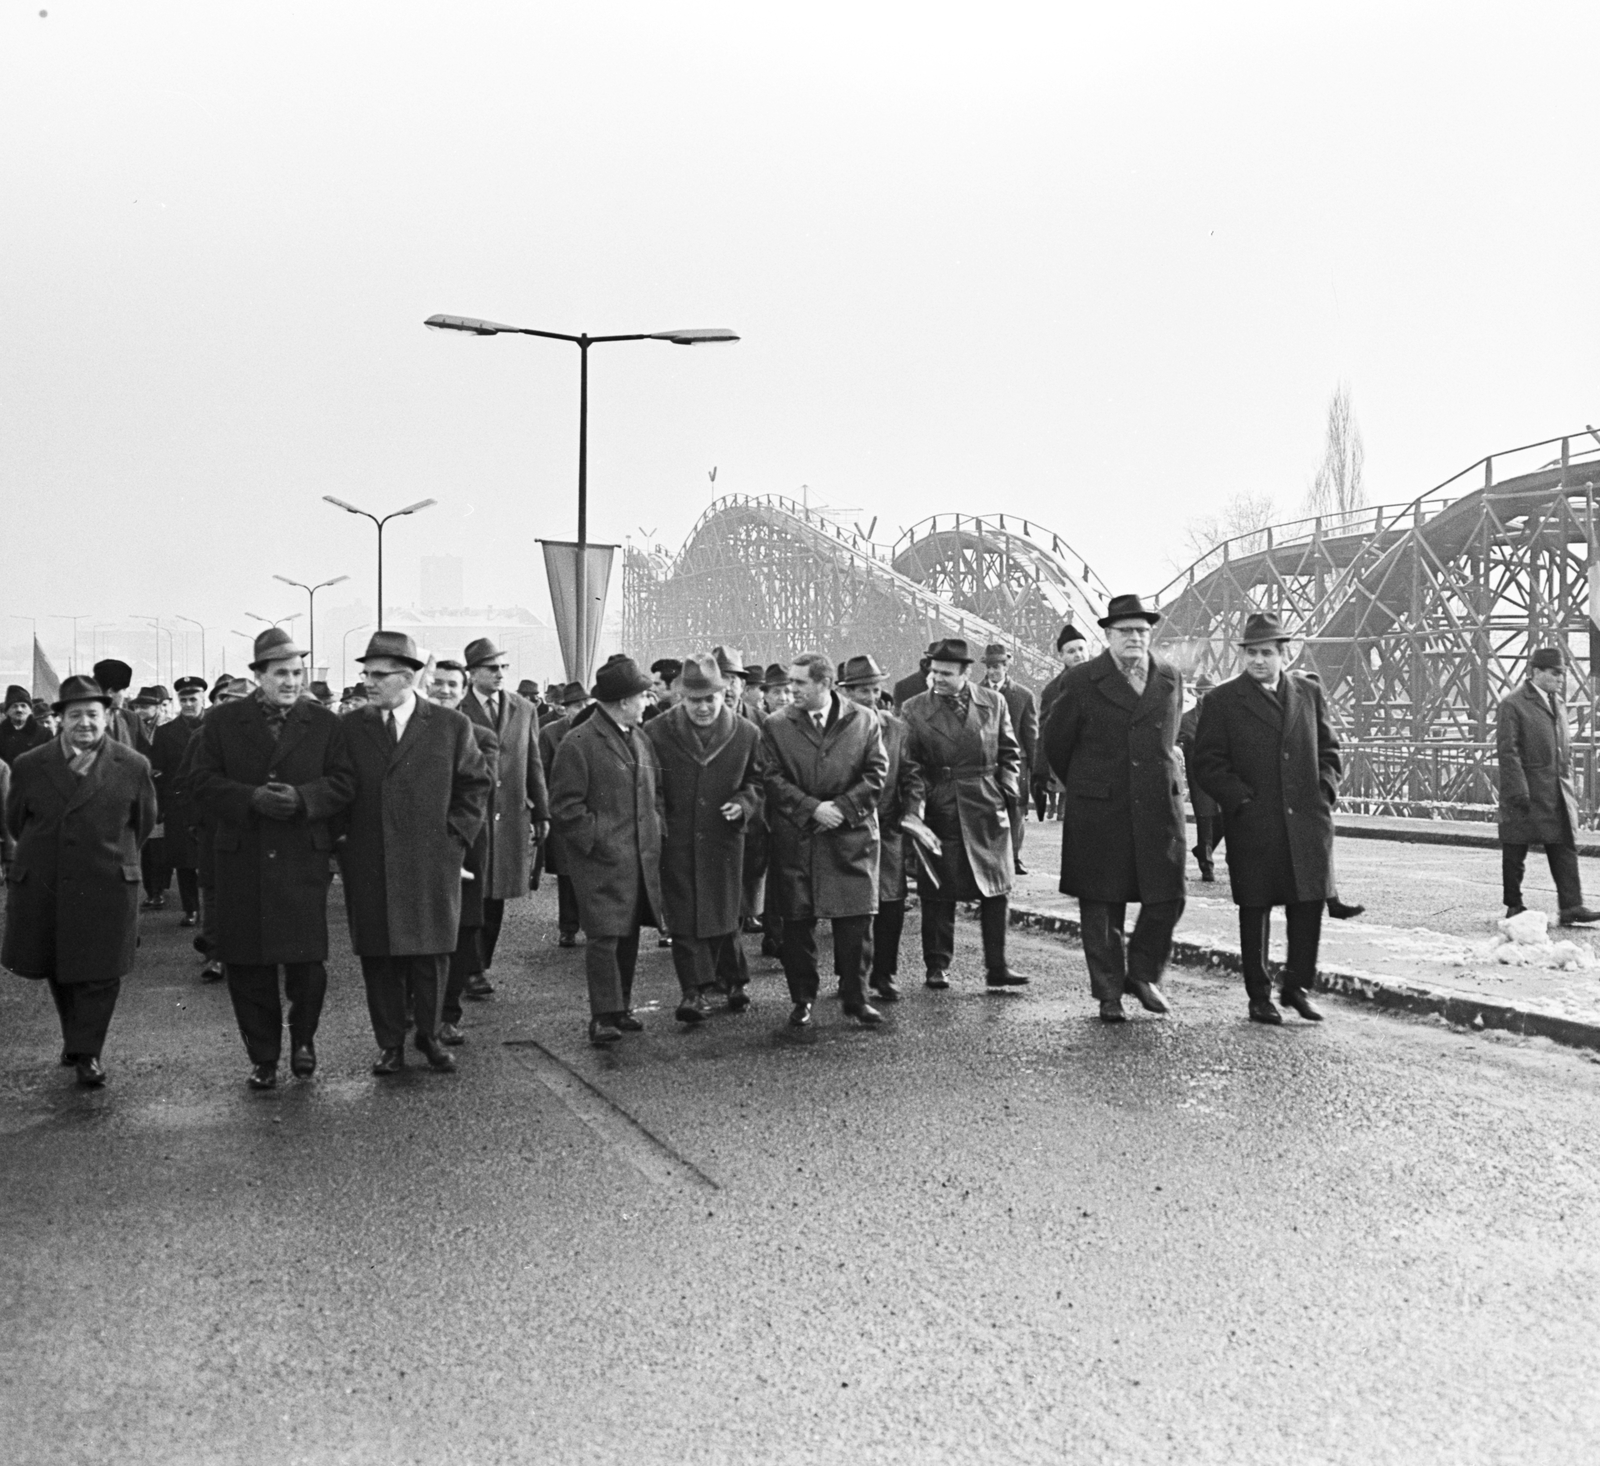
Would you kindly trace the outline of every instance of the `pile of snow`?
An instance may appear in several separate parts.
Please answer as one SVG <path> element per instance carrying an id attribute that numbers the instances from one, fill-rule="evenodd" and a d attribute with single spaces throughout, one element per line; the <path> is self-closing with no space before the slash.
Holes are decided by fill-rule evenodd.
<path id="1" fill-rule="evenodd" d="M 1487 946 L 1486 955 L 1502 965 L 1551 968 L 1567 971 L 1587 970 L 1600 966 L 1592 947 L 1566 939 L 1552 942 L 1549 931 L 1550 917 L 1545 912 L 1530 910 L 1496 922 L 1500 935 Z"/>

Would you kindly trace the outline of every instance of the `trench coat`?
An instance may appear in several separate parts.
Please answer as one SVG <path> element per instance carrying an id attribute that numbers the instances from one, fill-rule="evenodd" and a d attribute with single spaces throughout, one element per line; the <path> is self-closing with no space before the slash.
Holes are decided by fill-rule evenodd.
<path id="1" fill-rule="evenodd" d="M 356 788 L 342 720 L 306 697 L 292 706 L 275 741 L 270 733 L 259 696 L 216 705 L 203 719 L 188 777 L 189 791 L 210 822 L 216 913 L 216 958 L 222 962 L 256 966 L 326 961 L 328 953 L 327 900 L 334 840 L 330 821 L 350 804 Z M 304 805 L 289 821 L 264 817 L 250 807 L 253 791 L 268 782 L 293 785 Z"/>
<path id="2" fill-rule="evenodd" d="M 462 899 L 459 924 L 462 929 L 482 928 L 485 924 L 484 908 L 489 850 L 488 820 L 485 820 L 469 847 L 463 862 L 463 869 L 472 879 L 463 878 L 461 887 Z M 492 730 L 473 721 L 471 727 L 474 739 L 488 769 L 495 769 L 499 750 L 497 737 Z"/>
<path id="3" fill-rule="evenodd" d="M 168 863 L 178 869 L 194 869 L 198 863 L 194 826 L 196 817 L 187 781 L 183 776 L 186 751 L 204 719 L 181 715 L 156 729 L 152 742 L 151 763 Z"/>
<path id="4" fill-rule="evenodd" d="M 917 766 L 923 786 L 922 806 L 910 811 L 920 815 L 943 843 L 942 854 L 928 858 L 940 881 L 936 889 L 917 862 L 918 891 L 924 901 L 972 900 L 1008 894 L 1013 882 L 1015 861 L 1008 808 L 1019 801 L 1020 753 L 1005 700 L 996 690 L 969 684 L 970 701 L 963 718 L 948 701 L 926 692 L 907 701 L 902 712 L 907 728 L 905 759 Z M 972 881 L 964 879 L 962 849 Z"/>
<path id="5" fill-rule="evenodd" d="M 1182 755 L 1191 808 L 1196 819 L 1214 817 L 1220 813 L 1220 805 L 1200 786 L 1195 760 L 1195 743 L 1199 723 L 1201 703 L 1198 702 L 1181 717 L 1178 736 L 1178 745 Z"/>
<path id="6" fill-rule="evenodd" d="M 683 703 L 653 720 L 645 732 L 658 760 L 664 828 L 660 872 L 662 925 L 669 933 L 701 938 L 736 932 L 741 916 L 746 826 L 763 805 L 758 736 L 755 724 L 724 707 L 712 727 L 709 745 L 702 747 Z M 740 806 L 741 816 L 730 821 L 719 811 L 730 801 Z"/>
<path id="7" fill-rule="evenodd" d="M 0 964 L 21 976 L 70 984 L 107 981 L 125 975 L 134 965 L 141 872 L 139 851 L 157 822 L 156 797 L 147 759 L 107 736 L 89 773 L 80 780 L 70 769 L 59 738 L 24 753 L 13 764 L 4 822 L 17 846 L 7 873 L 8 901 Z"/>
<path id="8" fill-rule="evenodd" d="M 533 703 L 502 688 L 500 716 L 493 722 L 475 691 L 467 692 L 459 711 L 475 723 L 497 733 L 499 752 L 486 819 L 489 827 L 490 855 L 486 897 L 502 900 L 527 896 L 532 874 L 531 823 L 550 820 L 549 799 L 538 744 L 538 726 Z"/>
<path id="9" fill-rule="evenodd" d="M 1558 700 L 1559 716 L 1553 712 L 1545 696 L 1529 682 L 1499 703 L 1496 734 L 1499 775 L 1499 838 L 1503 844 L 1573 846 L 1577 827 L 1577 804 L 1571 772 L 1571 747 L 1564 702 Z"/>
<path id="10" fill-rule="evenodd" d="M 643 920 L 652 924 L 662 908 L 661 874 L 662 830 L 659 769 L 653 747 L 641 727 L 626 735 L 598 706 L 593 714 L 570 729 L 556 750 L 550 787 L 552 821 L 559 830 L 562 869 L 573 883 L 582 928 L 589 937 L 630 936 L 639 920 L 641 895 L 648 911 Z"/>
<path id="11" fill-rule="evenodd" d="M 1177 901 L 1185 898 L 1186 826 L 1181 797 L 1181 767 L 1176 741 L 1182 706 L 1182 678 L 1174 668 L 1152 655 L 1145 691 L 1138 695 L 1107 651 L 1067 671 L 1040 741 L 1048 767 L 1062 783 L 1062 849 L 1060 891 L 1083 900 L 1112 903 Z"/>
<path id="12" fill-rule="evenodd" d="M 908 731 L 905 720 L 888 710 L 879 709 L 877 713 L 887 761 L 884 788 L 879 803 L 880 854 L 878 887 L 880 904 L 902 902 L 907 898 L 907 863 L 916 859 L 906 848 L 907 837 L 902 823 L 906 813 L 922 809 L 924 794 L 922 776 L 916 763 L 904 757 Z"/>
<path id="13" fill-rule="evenodd" d="M 464 860 L 483 823 L 493 778 L 464 715 L 418 698 L 398 746 L 391 741 L 382 709 L 375 704 L 348 714 L 342 723 L 356 780 L 354 801 L 335 819 L 334 832 L 343 839 L 338 854 L 353 949 L 358 956 L 438 955 L 453 952 L 458 944 Z"/>
<path id="14" fill-rule="evenodd" d="M 551 782 L 555 755 L 561 741 L 573 726 L 572 718 L 562 714 L 541 724 L 538 737 L 541 763 L 547 789 Z M 563 874 L 559 861 L 560 832 L 552 821 L 544 852 L 544 870 L 553 875 Z"/>
<path id="15" fill-rule="evenodd" d="M 1331 729 L 1321 684 L 1305 675 L 1285 671 L 1283 703 L 1243 673 L 1211 690 L 1200 706 L 1194 757 L 1199 784 L 1221 805 L 1234 904 L 1259 907 L 1294 902 L 1320 902 L 1337 895 L 1333 873 L 1333 810 L 1342 768 L 1339 741 Z"/>
<path id="16" fill-rule="evenodd" d="M 763 724 L 761 753 L 769 837 L 768 901 L 775 914 L 785 919 L 836 918 L 877 913 L 880 842 L 877 808 L 887 775 L 887 758 L 877 714 L 833 693 L 825 728 L 819 731 L 810 714 L 793 704 L 770 715 Z M 843 824 L 825 831 L 811 817 L 823 800 L 832 800 L 845 816 Z"/>

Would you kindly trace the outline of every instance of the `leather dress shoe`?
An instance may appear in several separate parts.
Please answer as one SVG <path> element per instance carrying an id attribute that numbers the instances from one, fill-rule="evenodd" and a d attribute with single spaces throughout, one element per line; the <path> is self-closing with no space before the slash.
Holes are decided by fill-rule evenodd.
<path id="1" fill-rule="evenodd" d="M 253 1066 L 247 1078 L 247 1086 L 253 1090 L 267 1090 L 276 1088 L 278 1080 L 276 1064 L 259 1063 Z"/>
<path id="2" fill-rule="evenodd" d="M 950 985 L 945 971 L 933 969 L 928 969 L 925 978 L 925 986 L 931 989 L 940 990 L 948 989 Z"/>
<path id="3" fill-rule="evenodd" d="M 1363 904 L 1347 904 L 1336 898 L 1327 900 L 1327 911 L 1329 916 L 1336 919 L 1350 919 L 1363 914 L 1366 908 Z"/>
<path id="4" fill-rule="evenodd" d="M 401 1047 L 383 1048 L 371 1071 L 376 1075 L 398 1075 L 404 1067 L 403 1051 Z"/>
<path id="5" fill-rule="evenodd" d="M 902 995 L 892 978 L 887 977 L 870 984 L 872 993 L 882 1002 L 898 1002 Z"/>
<path id="6" fill-rule="evenodd" d="M 1524 905 L 1518 904 L 1519 905 L 1508 906 L 1506 910 L 1506 919 L 1510 919 L 1515 917 L 1524 913 L 1527 909 Z"/>
<path id="7" fill-rule="evenodd" d="M 492 996 L 495 991 L 494 985 L 482 974 L 475 974 L 469 978 L 463 991 L 463 996 L 471 1000 L 480 1001 Z"/>
<path id="8" fill-rule="evenodd" d="M 197 926 L 198 922 L 198 917 L 196 913 L 190 912 L 185 912 L 182 917 L 179 924 L 181 928 L 193 928 Z"/>
<path id="9" fill-rule="evenodd" d="M 621 1040 L 621 1032 L 613 1023 L 609 1015 L 604 1017 L 593 1017 L 589 1023 L 588 1034 L 590 1044 L 601 1048 L 615 1043 Z"/>
<path id="10" fill-rule="evenodd" d="M 224 980 L 225 972 L 223 965 L 220 961 L 213 960 L 207 962 L 201 971 L 201 980 L 206 983 L 212 983 Z"/>
<path id="11" fill-rule="evenodd" d="M 812 1004 L 808 1003 L 800 1003 L 794 1005 L 788 1020 L 788 1026 L 797 1029 L 813 1027 Z"/>
<path id="12" fill-rule="evenodd" d="M 678 1022 L 693 1026 L 703 1022 L 710 1014 L 710 1006 L 703 994 L 697 991 L 691 995 L 683 997 L 676 1009 L 674 1016 Z"/>
<path id="13" fill-rule="evenodd" d="M 1285 986 L 1281 989 L 1280 1000 L 1284 1006 L 1291 1008 L 1305 1020 L 1313 1022 L 1323 1021 L 1324 1015 L 1312 1002 L 1304 989 Z"/>
<path id="14" fill-rule="evenodd" d="M 1214 867 L 1210 866 L 1206 866 L 1201 868 L 1200 878 L 1202 883 L 1215 883 L 1216 879 Z"/>
<path id="15" fill-rule="evenodd" d="M 424 1055 L 431 1069 L 440 1072 L 453 1072 L 457 1066 L 454 1057 L 441 1047 L 435 1038 L 418 1032 L 414 1037 L 415 1048 Z"/>
<path id="16" fill-rule="evenodd" d="M 76 1057 L 63 1048 L 59 1056 L 58 1061 L 58 1067 L 73 1067 L 76 1061 Z"/>
<path id="17" fill-rule="evenodd" d="M 643 1022 L 630 1011 L 627 1011 L 613 1016 L 613 1024 L 620 1032 L 642 1032 L 644 1028 Z"/>
<path id="18" fill-rule="evenodd" d="M 669 949 L 672 945 L 672 940 L 670 936 L 663 935 L 658 938 L 657 945 L 658 949 Z"/>
<path id="19" fill-rule="evenodd" d="M 778 943 L 769 937 L 765 937 L 762 942 L 760 948 L 760 955 L 769 958 L 777 958 L 781 956 L 781 949 Z"/>
<path id="20" fill-rule="evenodd" d="M 728 1011 L 734 1013 L 742 1013 L 750 1008 L 752 1000 L 744 984 L 737 984 L 728 997 Z"/>
<path id="21" fill-rule="evenodd" d="M 884 1015 L 869 1004 L 864 1003 L 858 1006 L 845 1006 L 842 1011 L 862 1026 L 872 1028 L 882 1025 L 884 1021 Z"/>
<path id="22" fill-rule="evenodd" d="M 576 948 L 581 944 L 577 933 L 563 933 L 559 935 L 558 946 L 562 948 Z"/>
<path id="23" fill-rule="evenodd" d="M 1029 873 L 1026 866 L 1020 858 L 1014 860 L 1014 873 L 1018 875 L 1026 875 Z"/>
<path id="24" fill-rule="evenodd" d="M 1167 1014 L 1171 1011 L 1169 1003 L 1156 985 L 1145 981 L 1131 981 L 1127 982 L 1127 989 L 1140 1003 L 1145 1010 L 1159 1014 Z"/>
<path id="25" fill-rule="evenodd" d="M 146 912 L 152 912 L 159 909 L 154 897 L 147 897 L 140 903 L 140 910 Z"/>
<path id="26" fill-rule="evenodd" d="M 1281 1012 L 1271 1000 L 1252 1001 L 1249 1005 L 1249 1021 L 1270 1025 L 1282 1025 L 1284 1020 Z"/>
<path id="27" fill-rule="evenodd" d="M 1015 974 L 1007 968 L 990 970 L 986 975 L 986 986 L 996 989 L 1027 985 L 1030 980 L 1027 976 Z"/>
<path id="28" fill-rule="evenodd" d="M 1120 997 L 1101 1000 L 1099 1006 L 1099 1016 L 1102 1021 L 1108 1023 L 1122 1023 L 1126 1021 L 1126 1017 Z"/>
<path id="29" fill-rule="evenodd" d="M 87 1087 L 98 1087 L 106 1083 L 107 1075 L 97 1055 L 78 1055 L 74 1060 L 78 1084 Z"/>
<path id="30" fill-rule="evenodd" d="M 1565 927 L 1590 924 L 1600 922 L 1600 911 L 1580 905 L 1561 910 L 1558 918 L 1560 926 Z"/>
<path id="31" fill-rule="evenodd" d="M 316 1071 L 317 1060 L 313 1042 L 307 1042 L 292 1044 L 290 1067 L 292 1074 L 301 1077 L 309 1077 Z"/>
<path id="32" fill-rule="evenodd" d="M 465 1043 L 465 1035 L 462 1029 L 456 1024 L 442 1021 L 437 1031 L 437 1038 L 441 1043 L 451 1046 L 459 1046 Z"/>
<path id="33" fill-rule="evenodd" d="M 203 932 L 192 939 L 192 945 L 194 950 L 203 957 L 209 957 L 215 945 L 214 941 Z"/>

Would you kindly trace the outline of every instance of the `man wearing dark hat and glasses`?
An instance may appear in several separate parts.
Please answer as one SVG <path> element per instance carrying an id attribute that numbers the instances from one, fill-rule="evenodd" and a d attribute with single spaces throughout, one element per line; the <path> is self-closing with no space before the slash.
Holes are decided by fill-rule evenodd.
<path id="1" fill-rule="evenodd" d="M 1102 1021 L 1123 1023 L 1122 993 L 1131 992 L 1149 1012 L 1166 1013 L 1170 1008 L 1158 985 L 1170 956 L 1173 930 L 1185 906 L 1185 832 L 1176 741 L 1182 710 L 1181 674 L 1150 653 L 1151 631 L 1161 618 L 1135 595 L 1118 595 L 1098 623 L 1107 633 L 1108 650 L 1066 672 L 1041 739 L 1046 762 L 1063 787 L 1060 890 L 1079 899 L 1083 947 Z M 1128 902 L 1139 902 L 1139 917 L 1125 949 L 1124 926 Z"/>
<path id="2" fill-rule="evenodd" d="M 1508 918 L 1524 911 L 1522 884 L 1529 845 L 1542 843 L 1556 888 L 1559 924 L 1567 926 L 1600 922 L 1600 913 L 1584 905 L 1575 843 L 1576 801 L 1571 767 L 1572 747 L 1564 700 L 1565 671 L 1560 648 L 1542 647 L 1532 652 L 1526 684 L 1499 704 L 1496 729 L 1500 795 L 1499 836 L 1502 845 L 1503 893 Z"/>
<path id="3" fill-rule="evenodd" d="M 0 964 L 22 977 L 46 980 L 59 1015 L 63 1038 L 60 1064 L 75 1066 L 79 1083 L 93 1088 L 106 1082 L 101 1054 L 123 977 L 135 964 L 140 849 L 156 822 L 156 799 L 147 759 L 107 736 L 111 699 L 92 679 L 71 675 L 63 682 L 55 709 L 64 719 L 61 737 L 20 755 L 13 766 L 4 822 L 17 846 L 7 873 L 8 899 Z"/>

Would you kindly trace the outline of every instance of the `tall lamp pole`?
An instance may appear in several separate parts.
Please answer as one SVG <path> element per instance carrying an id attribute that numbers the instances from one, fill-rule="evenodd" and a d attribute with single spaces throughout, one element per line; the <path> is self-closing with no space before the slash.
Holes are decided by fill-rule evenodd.
<path id="1" fill-rule="evenodd" d="M 77 669 L 76 665 L 78 653 L 78 636 L 77 623 L 84 619 L 89 619 L 89 615 L 85 614 L 73 616 L 57 613 L 53 613 L 45 619 L 66 619 L 72 622 L 73 628 L 73 648 L 71 660 L 69 664 L 69 672 L 76 673 Z"/>
<path id="2" fill-rule="evenodd" d="M 349 580 L 349 575 L 342 575 L 312 586 L 288 578 L 281 575 L 274 574 L 273 578 L 283 583 L 305 590 L 308 594 L 308 660 L 311 670 L 310 677 L 315 678 L 315 640 L 314 599 L 316 591 Z"/>
<path id="3" fill-rule="evenodd" d="M 332 495 L 322 495 L 324 500 L 350 513 L 366 517 L 374 523 L 377 529 L 377 629 L 382 631 L 384 614 L 383 597 L 383 529 L 390 519 L 409 515 L 436 504 L 437 500 L 428 498 L 392 512 L 381 518 Z"/>
<path id="4" fill-rule="evenodd" d="M 201 676 L 209 682 L 210 676 L 207 660 L 206 639 L 206 629 L 203 623 L 191 617 L 175 614 L 175 619 L 180 619 L 198 627 L 200 634 L 202 654 Z"/>
<path id="5" fill-rule="evenodd" d="M 350 628 L 344 633 L 341 656 L 341 687 L 348 683 L 348 639 L 350 635 L 370 628 L 373 623 L 364 623 L 360 625 Z"/>
<path id="6" fill-rule="evenodd" d="M 588 645 L 587 534 L 587 464 L 588 350 L 593 344 L 652 339 L 685 346 L 734 342 L 740 339 L 733 331 L 721 328 L 696 328 L 647 333 L 633 333 L 595 336 L 563 333 L 519 327 L 472 318 L 435 313 L 423 323 L 431 329 L 460 332 L 481 336 L 516 334 L 566 341 L 576 345 L 580 352 L 580 387 L 577 525 L 576 599 L 574 632 L 578 661 L 577 678 L 587 682 L 594 650 Z"/>

